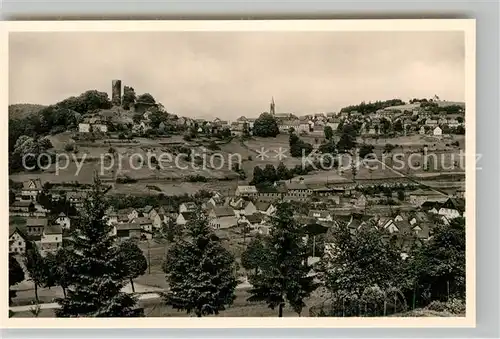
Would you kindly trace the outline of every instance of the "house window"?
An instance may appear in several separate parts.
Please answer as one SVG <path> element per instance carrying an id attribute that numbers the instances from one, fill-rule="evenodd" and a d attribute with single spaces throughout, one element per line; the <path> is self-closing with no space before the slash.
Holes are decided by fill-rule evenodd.
<path id="1" fill-rule="evenodd" d="M 21 242 L 18 242 L 18 245 L 21 246 L 22 245 Z"/>

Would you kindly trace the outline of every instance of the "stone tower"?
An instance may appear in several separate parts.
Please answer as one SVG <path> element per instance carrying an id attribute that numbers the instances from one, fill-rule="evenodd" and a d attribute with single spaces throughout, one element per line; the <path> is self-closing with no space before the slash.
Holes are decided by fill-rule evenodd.
<path id="1" fill-rule="evenodd" d="M 121 85 L 121 80 L 113 80 L 112 83 L 112 101 L 113 105 L 118 106 L 122 105 L 121 104 L 121 90 L 122 92 Z"/>
<path id="2" fill-rule="evenodd" d="M 275 104 L 273 96 L 272 99 L 270 106 L 270 112 L 268 112 L 272 115 L 275 115 Z"/>

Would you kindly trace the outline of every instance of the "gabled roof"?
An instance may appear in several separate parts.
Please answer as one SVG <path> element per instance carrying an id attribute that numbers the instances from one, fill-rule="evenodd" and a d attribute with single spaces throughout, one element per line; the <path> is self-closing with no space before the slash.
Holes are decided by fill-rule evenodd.
<path id="1" fill-rule="evenodd" d="M 139 217 L 135 219 L 134 218 L 133 223 L 135 223 L 141 225 L 142 225 L 152 224 L 152 222 L 149 218 L 145 217 Z"/>
<path id="2" fill-rule="evenodd" d="M 192 220 L 195 216 L 195 213 L 193 212 L 183 212 L 181 213 L 180 213 L 186 221 Z"/>
<path id="3" fill-rule="evenodd" d="M 48 225 L 44 227 L 44 234 L 62 234 L 62 229 L 60 225 L 55 224 L 53 225 Z"/>
<path id="4" fill-rule="evenodd" d="M 62 212 L 57 216 L 60 217 L 66 217 L 66 214 L 63 212 Z"/>
<path id="5" fill-rule="evenodd" d="M 191 209 L 196 209 L 196 204 L 193 202 L 186 202 L 180 205 L 184 205 L 186 208 Z"/>
<path id="6" fill-rule="evenodd" d="M 129 221 L 129 219 L 128 215 L 124 214 L 120 214 L 119 216 L 118 214 L 117 220 L 122 222 Z"/>
<path id="7" fill-rule="evenodd" d="M 23 188 L 26 189 L 32 189 L 41 190 L 43 187 L 40 178 L 34 178 L 36 179 L 31 179 L 25 182 L 23 182 Z"/>
<path id="8" fill-rule="evenodd" d="M 250 185 L 241 185 L 237 187 L 237 189 L 238 191 L 244 193 L 257 193 L 257 189 L 256 186 Z"/>
<path id="9" fill-rule="evenodd" d="M 440 206 L 442 207 L 440 208 L 454 209 L 462 213 L 465 211 L 465 201 L 464 199 L 454 198 L 450 198 Z"/>
<path id="10" fill-rule="evenodd" d="M 142 211 L 145 213 L 149 213 L 153 208 L 153 206 L 148 205 L 144 207 L 143 207 Z"/>
<path id="11" fill-rule="evenodd" d="M 125 223 L 121 224 L 115 224 L 115 228 L 118 230 L 141 230 L 141 226 L 139 224 L 135 223 Z"/>
<path id="12" fill-rule="evenodd" d="M 231 207 L 227 206 L 223 206 L 221 207 L 216 207 L 212 210 L 216 217 L 222 217 L 235 216 L 234 210 Z"/>
<path id="13" fill-rule="evenodd" d="M 258 211 L 267 211 L 271 205 L 271 203 L 263 202 L 256 202 L 255 205 Z"/>
<path id="14" fill-rule="evenodd" d="M 307 190 L 308 188 L 306 184 L 302 182 L 293 181 L 291 182 L 286 182 L 285 185 L 288 190 Z"/>
<path id="15" fill-rule="evenodd" d="M 315 218 L 316 216 L 314 215 L 319 214 L 320 219 L 321 218 L 329 218 L 327 217 L 331 216 L 330 212 L 329 212 L 325 210 L 310 210 L 308 216 L 311 217 Z"/>
<path id="16" fill-rule="evenodd" d="M 29 241 L 29 239 L 25 232 L 20 227 L 16 226 L 9 228 L 9 239 L 14 233 L 18 233 L 25 241 Z"/>
<path id="17" fill-rule="evenodd" d="M 43 227 L 47 226 L 48 222 L 47 218 L 28 218 L 26 222 L 26 226 L 30 227 L 31 226 L 35 226 L 35 227 L 39 226 L 43 226 Z"/>
<path id="18" fill-rule="evenodd" d="M 254 214 L 245 216 L 248 221 L 253 224 L 260 223 L 263 219 L 262 215 L 260 213 L 256 213 Z"/>

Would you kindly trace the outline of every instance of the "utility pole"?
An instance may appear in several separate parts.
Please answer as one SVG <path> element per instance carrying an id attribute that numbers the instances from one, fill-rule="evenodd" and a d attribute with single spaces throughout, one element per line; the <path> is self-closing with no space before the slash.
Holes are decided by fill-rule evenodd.
<path id="1" fill-rule="evenodd" d="M 148 274 L 151 274 L 151 261 L 150 250 L 150 246 L 149 239 L 147 239 L 148 253 Z"/>

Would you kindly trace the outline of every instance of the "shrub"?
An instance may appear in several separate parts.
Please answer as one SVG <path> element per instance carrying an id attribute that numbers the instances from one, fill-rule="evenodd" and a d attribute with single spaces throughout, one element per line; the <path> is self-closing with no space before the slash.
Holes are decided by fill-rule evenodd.
<path id="1" fill-rule="evenodd" d="M 205 177 L 200 175 L 191 175 L 187 177 L 187 181 L 190 182 L 207 182 L 208 180 L 209 179 Z"/>
<path id="2" fill-rule="evenodd" d="M 465 313 L 465 303 L 463 300 L 459 299 L 452 299 L 447 302 L 444 302 L 436 300 L 431 302 L 426 308 L 433 311 L 440 312 L 448 312 L 454 314 L 460 314 Z"/>
<path id="3" fill-rule="evenodd" d="M 75 144 L 73 143 L 68 143 L 64 146 L 64 150 L 67 152 L 73 152 L 75 149 Z"/>

